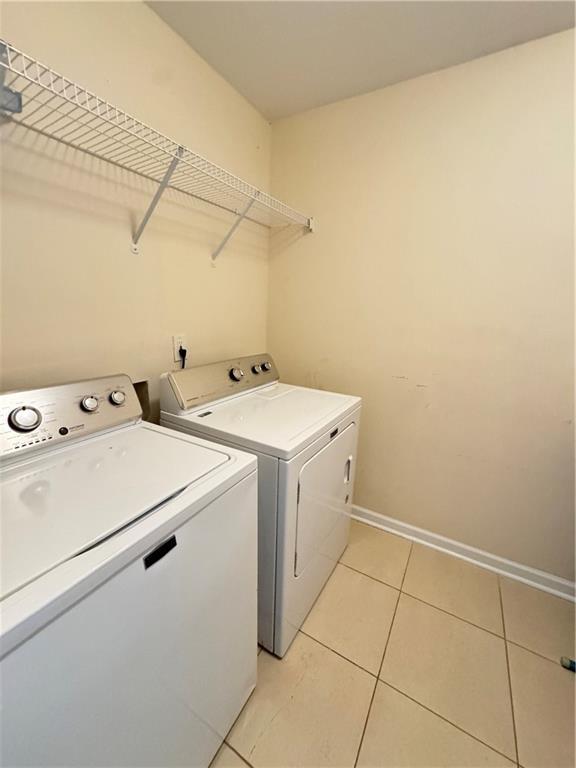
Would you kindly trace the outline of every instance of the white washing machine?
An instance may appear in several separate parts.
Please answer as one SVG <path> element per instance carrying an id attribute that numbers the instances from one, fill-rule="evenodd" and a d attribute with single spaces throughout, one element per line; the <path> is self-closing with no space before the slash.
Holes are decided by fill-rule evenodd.
<path id="1" fill-rule="evenodd" d="M 261 645 L 278 656 L 284 655 L 347 545 L 361 404 L 361 398 L 280 383 L 276 367 L 270 355 L 260 354 L 164 374 L 161 379 L 161 425 L 251 452 L 258 457 L 258 638 Z"/>
<path id="2" fill-rule="evenodd" d="M 0 395 L 1 590 L 0 615 L 1 764 L 7 766 L 208 766 L 256 682 L 257 476 L 254 456 L 142 422 L 139 401 L 128 377 L 119 375 L 48 388 Z"/>

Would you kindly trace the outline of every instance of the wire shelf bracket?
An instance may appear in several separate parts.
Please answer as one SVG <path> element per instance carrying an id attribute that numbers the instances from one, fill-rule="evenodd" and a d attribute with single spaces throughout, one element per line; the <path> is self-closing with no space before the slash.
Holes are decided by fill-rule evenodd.
<path id="1" fill-rule="evenodd" d="M 238 216 L 235 222 L 233 223 L 228 232 L 214 252 L 213 251 L 211 258 L 214 266 L 216 260 L 240 224 L 246 217 L 253 204 L 256 202 L 257 196 L 249 200 L 249 201 L 243 211 Z"/>
<path id="2" fill-rule="evenodd" d="M 145 213 L 141 222 L 134 233 L 132 241 L 132 252 L 139 255 L 139 247 L 138 242 L 151 216 L 159 202 L 162 195 L 168 185 L 171 178 L 185 149 L 181 146 L 179 146 L 176 154 L 171 161 L 161 182 Z"/>
<path id="3" fill-rule="evenodd" d="M 138 253 L 140 239 L 164 192 L 170 189 L 233 214 L 235 219 L 226 236 L 211 256 L 214 263 L 242 221 L 250 221 L 269 228 L 297 225 L 307 232 L 313 231 L 313 219 L 236 176 L 179 143 L 172 140 L 6 42 L 0 38 L 0 114 L 3 124 L 15 124 L 156 183 L 158 187 L 140 223 L 132 235 L 131 250 Z"/>

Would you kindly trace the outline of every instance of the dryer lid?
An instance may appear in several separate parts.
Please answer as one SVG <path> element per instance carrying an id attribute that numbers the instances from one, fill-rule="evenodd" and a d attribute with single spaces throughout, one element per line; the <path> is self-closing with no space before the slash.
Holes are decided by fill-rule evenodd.
<path id="1" fill-rule="evenodd" d="M 326 430 L 329 426 L 360 406 L 360 398 L 341 394 L 278 383 L 214 404 L 206 404 L 201 408 L 183 417 L 166 416 L 166 423 L 172 420 L 176 423 L 188 422 L 196 432 L 200 431 L 239 445 L 249 447 L 287 459 L 293 456 Z"/>
<path id="2" fill-rule="evenodd" d="M 87 440 L 82 443 L 45 454 L 40 458 L 4 469 L 0 475 L 0 555 L 0 584 L 2 598 L 14 592 L 65 561 L 116 533 L 181 491 L 229 461 L 230 457 L 224 450 L 199 446 L 178 436 L 157 432 L 141 424 Z"/>

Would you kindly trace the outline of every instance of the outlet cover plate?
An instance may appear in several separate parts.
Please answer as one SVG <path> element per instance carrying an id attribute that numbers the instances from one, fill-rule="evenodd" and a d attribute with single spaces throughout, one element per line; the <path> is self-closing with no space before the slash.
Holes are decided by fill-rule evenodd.
<path id="1" fill-rule="evenodd" d="M 188 348 L 187 345 L 186 335 L 183 333 L 172 335 L 173 349 L 173 356 L 174 362 L 180 362 L 181 360 L 179 353 L 179 350 L 181 346 L 186 349 Z"/>

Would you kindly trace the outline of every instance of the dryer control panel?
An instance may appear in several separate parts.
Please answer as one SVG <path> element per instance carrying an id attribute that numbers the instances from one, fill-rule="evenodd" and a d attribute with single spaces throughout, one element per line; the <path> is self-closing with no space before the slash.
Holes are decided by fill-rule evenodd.
<path id="1" fill-rule="evenodd" d="M 141 407 L 130 378 L 123 373 L 112 376 L 32 390 L 16 391 L 0 394 L 0 457 L 26 454 L 122 425 L 139 422 L 142 415 Z"/>
<path id="2" fill-rule="evenodd" d="M 267 353 L 226 360 L 215 363 L 194 367 L 165 374 L 161 382 L 161 406 L 163 410 L 173 411 L 175 406 L 177 410 L 185 410 L 235 394 L 278 381 L 279 375 L 272 357 Z"/>

